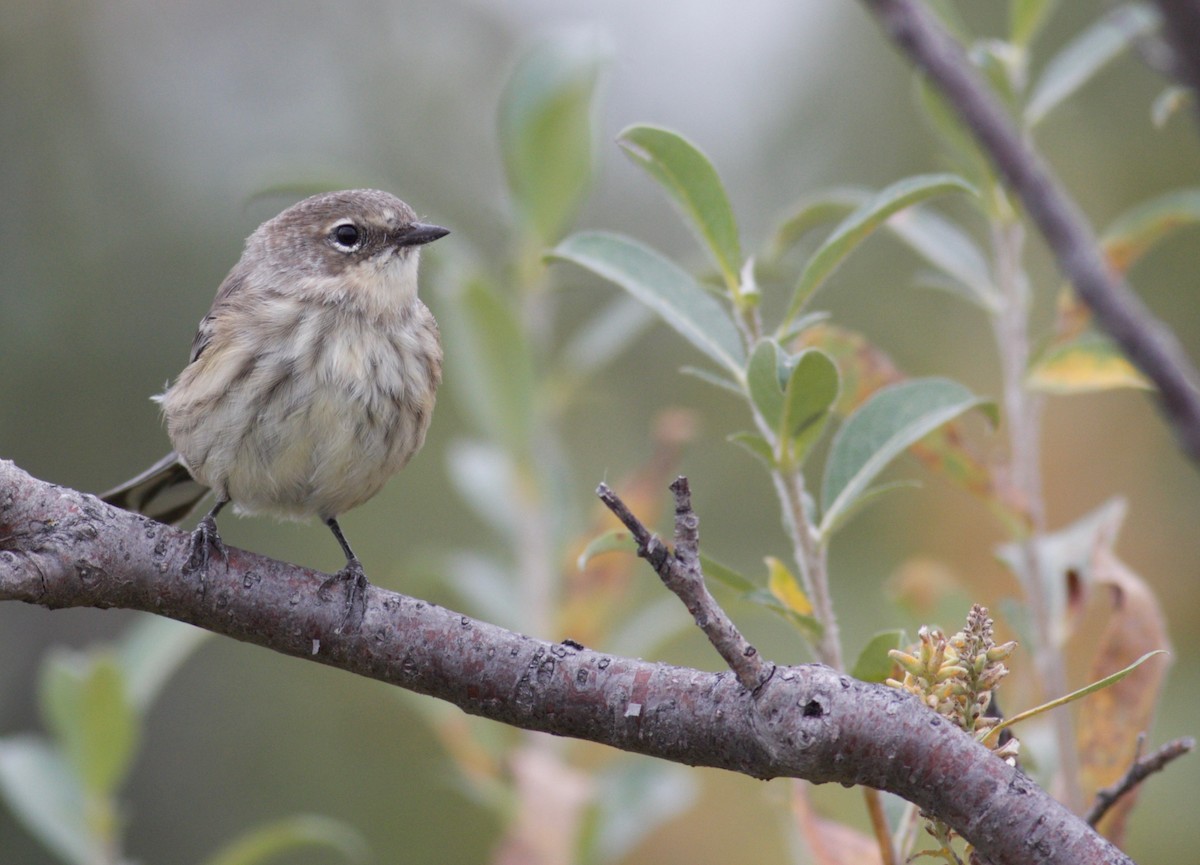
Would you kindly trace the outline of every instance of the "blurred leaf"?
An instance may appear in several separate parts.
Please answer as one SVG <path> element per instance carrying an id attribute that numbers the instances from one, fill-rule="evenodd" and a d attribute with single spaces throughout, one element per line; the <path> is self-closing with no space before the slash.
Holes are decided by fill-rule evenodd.
<path id="1" fill-rule="evenodd" d="M 784 327 L 797 316 L 809 298 L 836 269 L 840 263 L 878 227 L 896 212 L 938 194 L 953 191 L 962 191 L 975 194 L 974 188 L 960 177 L 948 174 L 912 176 L 891 185 L 864 203 L 841 222 L 833 232 L 810 257 L 799 279 L 783 323 Z"/>
<path id="2" fill-rule="evenodd" d="M 1137 757 L 1138 736 L 1151 728 L 1162 694 L 1170 659 L 1165 657 L 1135 675 L 1127 676 L 1080 706 L 1077 718 L 1081 776 L 1085 801 L 1091 801 L 1099 791 L 1117 782 Z M 1088 679 L 1105 680 L 1116 670 L 1130 670 L 1156 649 L 1169 649 L 1166 620 L 1155 593 L 1140 576 L 1117 558 L 1110 539 L 1093 555 L 1092 568 L 1094 585 L 1107 589 L 1112 610 L 1089 669 Z M 1097 829 L 1119 847 L 1124 841 L 1126 821 L 1137 800 L 1137 790 L 1122 797 L 1099 823 Z"/>
<path id="3" fill-rule="evenodd" d="M 1028 373 L 1027 386 L 1036 391 L 1060 395 L 1086 393 L 1122 388 L 1153 389 L 1153 385 L 1130 363 L 1108 337 L 1096 331 L 1090 330 L 1072 339 L 1052 345 L 1038 357 Z"/>
<path id="4" fill-rule="evenodd" d="M 1028 46 L 1037 35 L 1058 4 L 1058 0 L 1010 0 L 1009 10 L 1010 26 L 1009 30 L 1011 41 L 1018 46 Z"/>
<path id="5" fill-rule="evenodd" d="M 757 590 L 758 586 L 742 574 L 701 552 L 700 561 L 706 580 L 715 580 L 738 592 L 747 593 Z"/>
<path id="6" fill-rule="evenodd" d="M 727 287 L 734 293 L 740 284 L 739 274 L 742 266 L 742 257 L 736 222 L 725 190 L 718 174 L 706 155 L 690 141 L 674 131 L 650 125 L 629 126 L 617 136 L 617 141 L 631 159 L 642 167 L 662 185 L 676 202 L 723 275 Z"/>
<path id="7" fill-rule="evenodd" d="M 1162 129 L 1172 117 L 1191 102 L 1192 98 L 1191 92 L 1187 87 L 1179 85 L 1171 85 L 1164 89 L 1154 100 L 1151 107 L 1151 117 L 1153 125 L 1158 129 Z"/>
<path id="8" fill-rule="evenodd" d="M 456 362 L 453 377 L 462 408 L 491 439 L 501 442 L 512 454 L 527 454 L 536 419 L 534 369 L 528 341 L 517 318 L 513 303 L 484 279 L 479 277 L 467 280 L 453 291 L 451 302 L 441 316 L 449 334 L 445 344 Z"/>
<path id="9" fill-rule="evenodd" d="M 996 39 L 977 39 L 968 49 L 969 59 L 983 75 L 993 93 L 1013 117 L 1019 112 L 1019 93 L 1024 91 L 1025 65 L 1026 52 L 1009 42 Z"/>
<path id="10" fill-rule="evenodd" d="M 841 220 L 871 198 L 872 192 L 867 188 L 846 186 L 823 190 L 803 197 L 795 204 L 776 230 L 768 244 L 768 260 L 773 262 L 780 258 L 806 235 L 818 227 Z"/>
<path id="11" fill-rule="evenodd" d="M 822 494 L 823 512 L 819 534 L 827 540 L 832 529 L 873 480 L 896 456 L 934 430 L 972 408 L 982 408 L 994 416 L 995 408 L 960 384 L 943 378 L 927 378 L 907 381 L 881 389 L 849 418 L 834 438 L 826 466 Z"/>
<path id="12" fill-rule="evenodd" d="M 797 579 L 782 561 L 775 557 L 767 556 L 764 560 L 767 566 L 767 589 L 781 604 L 794 613 L 807 617 L 812 617 L 813 609 L 810 599 L 800 586 Z"/>
<path id="13" fill-rule="evenodd" d="M 561 353 L 562 363 L 576 374 L 583 376 L 594 374 L 621 355 L 645 331 L 654 320 L 653 313 L 644 305 L 627 295 L 619 295 L 596 314 L 590 317 L 570 338 Z"/>
<path id="14" fill-rule="evenodd" d="M 512 630 L 523 631 L 529 627 L 527 612 L 521 604 L 519 595 L 515 589 L 516 581 L 513 574 L 501 562 L 480 554 L 468 552 L 456 552 L 448 556 L 445 565 L 449 585 L 466 604 L 469 610 L 493 623 Z"/>
<path id="15" fill-rule="evenodd" d="M 118 659 L 123 670 L 129 700 L 139 713 L 147 711 L 165 684 L 175 672 L 205 640 L 212 636 L 212 632 L 160 616 L 143 615 L 126 632 L 116 647 Z"/>
<path id="16" fill-rule="evenodd" d="M 829 356 L 818 349 L 808 349 L 795 356 L 783 397 L 783 407 L 777 427 L 782 442 L 789 443 L 791 450 L 790 459 L 797 465 L 801 464 L 809 449 L 821 432 L 839 393 L 840 379 L 837 367 Z"/>
<path id="17" fill-rule="evenodd" d="M 613 863 L 623 860 L 641 841 L 663 824 L 691 808 L 699 795 L 699 786 L 695 774 L 684 767 L 659 761 L 639 760 L 621 760 L 599 774 L 597 791 L 594 797 L 595 811 L 584 843 L 585 849 L 584 862 Z"/>
<path id="18" fill-rule="evenodd" d="M 629 238 L 601 232 L 581 232 L 567 238 L 550 254 L 552 258 L 573 262 L 618 285 L 659 314 L 661 318 L 703 352 L 741 380 L 744 355 L 740 336 L 728 312 L 714 297 L 703 290 L 692 276 L 658 253 Z"/>
<path id="19" fill-rule="evenodd" d="M 757 589 L 745 595 L 745 599 L 767 609 L 783 618 L 793 626 L 810 642 L 815 642 L 820 639 L 823 629 L 820 623 L 814 616 L 802 614 L 778 599 L 772 592 L 766 589 Z"/>
<path id="20" fill-rule="evenodd" d="M 1101 244 L 1110 264 L 1123 274 L 1150 249 L 1180 228 L 1200 223 L 1200 187 L 1172 191 L 1135 206 L 1118 217 L 1103 234 Z"/>
<path id="21" fill-rule="evenodd" d="M 1040 78 L 1032 89 L 1024 114 L 1026 125 L 1031 129 L 1043 120 L 1047 115 L 1084 85 L 1109 63 L 1123 52 L 1130 43 L 1155 31 L 1159 25 L 1159 16 L 1149 5 L 1133 4 L 1116 7 L 1073 40 L 1048 62 Z"/>
<path id="22" fill-rule="evenodd" d="M 852 827 L 819 815 L 810 804 L 807 784 L 799 783 L 792 786 L 791 806 L 798 830 L 808 848 L 809 858 L 805 860 L 815 865 L 883 865 L 878 843 L 874 839 Z"/>
<path id="23" fill-rule="evenodd" d="M 840 375 L 840 395 L 833 408 L 837 415 L 844 417 L 850 414 L 882 387 L 902 381 L 904 377 L 887 354 L 872 343 L 860 333 L 835 325 L 822 323 L 806 331 L 788 347 L 794 352 L 816 347 L 833 359 Z"/>
<path id="24" fill-rule="evenodd" d="M 58 858 L 72 865 L 90 865 L 97 861 L 98 852 L 92 839 L 86 831 L 85 794 L 76 776 L 60 752 L 38 737 L 27 735 L 0 739 L 0 790 L 12 814 L 35 837 Z"/>
<path id="25" fill-rule="evenodd" d="M 324 848 L 339 855 L 341 859 L 352 862 L 365 862 L 370 858 L 369 849 L 362 834 L 344 822 L 317 815 L 298 815 L 267 824 L 240 835 L 207 860 L 205 865 L 260 865 L 294 851 L 309 848 Z"/>
<path id="26" fill-rule="evenodd" d="M 501 100 L 499 119 L 499 136 L 509 186 L 524 221 L 544 245 L 557 241 L 577 210 L 591 182 L 593 156 L 592 101 L 600 65 L 596 47 L 579 40 L 557 40 L 540 45 L 523 58 L 510 77 Z"/>
<path id="27" fill-rule="evenodd" d="M 749 361 L 746 373 L 747 388 L 754 405 L 770 428 L 778 429 L 784 402 L 783 383 L 781 379 L 782 353 L 778 344 L 769 337 L 759 341 L 754 348 Z"/>
<path id="28" fill-rule="evenodd" d="M 967 290 L 965 295 L 987 311 L 999 309 L 1000 301 L 992 284 L 989 263 L 972 238 L 955 223 L 928 208 L 915 207 L 894 215 L 886 222 L 886 227 L 927 262 Z"/>
<path id="29" fill-rule="evenodd" d="M 891 676 L 895 663 L 888 654 L 889 650 L 906 648 L 907 638 L 902 628 L 876 633 L 863 648 L 853 666 L 851 672 L 851 677 L 867 682 L 881 683 Z"/>
<path id="30" fill-rule="evenodd" d="M 1034 552 L 1041 569 L 1042 600 L 1048 612 L 1055 649 L 1061 649 L 1073 631 L 1086 599 L 1093 586 L 1093 564 L 1097 550 L 1113 544 L 1123 522 L 1127 509 L 1125 499 L 1114 497 L 1064 528 L 1037 538 Z M 1037 587 L 1028 570 L 1026 551 L 1017 542 L 1001 544 L 996 550 L 997 556 L 1017 576 L 1026 597 L 1037 597 Z"/>
<path id="31" fill-rule="evenodd" d="M 517 481 L 517 474 L 510 455 L 496 445 L 481 440 L 455 440 L 447 448 L 447 466 L 451 481 L 459 495 L 478 517 L 505 539 L 513 539 L 519 529 L 511 503 L 511 495 Z"/>
<path id="32" fill-rule="evenodd" d="M 43 715 L 87 790 L 102 797 L 111 795 L 128 772 L 139 736 L 140 722 L 127 695 L 123 672 L 112 653 L 97 651 L 82 653 L 58 651 L 50 654 L 42 668 L 40 696 Z"/>
<path id="33" fill-rule="evenodd" d="M 995 185 L 995 176 L 989 160 L 980 148 L 971 132 L 963 123 L 956 111 L 950 106 L 937 88 L 923 74 L 916 77 L 916 95 L 919 106 L 931 129 L 949 150 L 953 163 L 977 190 L 990 190 Z"/>
<path id="34" fill-rule="evenodd" d="M 577 559 L 577 569 L 584 570 L 595 556 L 614 551 L 621 551 L 637 555 L 636 543 L 628 531 L 617 529 L 613 529 L 597 536 L 588 543 Z"/>
<path id="35" fill-rule="evenodd" d="M 741 398 L 745 396 L 742 386 L 737 382 L 703 368 L 691 366 L 684 366 L 680 368 L 680 372 L 692 376 Z"/>
<path id="36" fill-rule="evenodd" d="M 775 468 L 776 464 L 774 451 L 771 445 L 761 436 L 756 433 L 743 431 L 729 436 L 728 440 L 740 446 L 753 456 L 760 460 L 769 471 Z"/>

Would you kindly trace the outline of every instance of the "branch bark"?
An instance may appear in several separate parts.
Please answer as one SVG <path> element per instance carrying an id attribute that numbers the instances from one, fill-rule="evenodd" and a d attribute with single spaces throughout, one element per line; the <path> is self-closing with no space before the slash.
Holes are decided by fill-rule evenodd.
<path id="1" fill-rule="evenodd" d="M 606 655 L 569 642 L 550 643 L 502 629 L 429 603 L 370 586 L 359 632 L 337 634 L 344 613 L 340 599 L 322 600 L 318 592 L 327 575 L 230 547 L 227 564 L 213 565 L 203 578 L 180 576 L 189 551 L 188 534 L 106 505 L 92 496 L 37 480 L 9 462 L 0 460 L 0 598 L 50 607 L 120 607 L 156 613 L 305 660 L 314 661 L 449 701 L 467 712 L 518 727 L 584 739 L 685 764 L 722 768 L 764 779 L 783 776 L 867 786 L 896 793 L 946 821 L 994 865 L 1132 862 L 1027 778 L 909 696 L 890 688 L 858 682 L 823 665 L 781 667 L 753 692 L 727 671 L 714 673 Z"/>
<path id="2" fill-rule="evenodd" d="M 971 131 L 1041 231 L 1068 281 L 1133 363 L 1157 386 L 1161 405 L 1185 451 L 1200 464 L 1200 376 L 1171 331 L 1157 319 L 1105 261 L 1089 223 L 1037 153 L 1012 124 L 1005 111 L 959 46 L 918 0 L 862 0 L 893 40 L 941 91 Z"/>

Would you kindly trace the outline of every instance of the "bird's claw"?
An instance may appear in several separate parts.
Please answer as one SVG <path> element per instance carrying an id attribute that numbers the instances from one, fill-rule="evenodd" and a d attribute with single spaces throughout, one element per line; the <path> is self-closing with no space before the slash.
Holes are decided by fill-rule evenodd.
<path id="1" fill-rule="evenodd" d="M 344 567 L 322 584 L 318 591 L 318 598 L 327 602 L 333 599 L 333 589 L 340 584 L 345 588 L 345 614 L 340 625 L 335 629 L 335 633 L 344 633 L 358 630 L 365 616 L 366 608 L 366 591 L 369 584 L 360 561 L 356 558 L 351 558 Z"/>

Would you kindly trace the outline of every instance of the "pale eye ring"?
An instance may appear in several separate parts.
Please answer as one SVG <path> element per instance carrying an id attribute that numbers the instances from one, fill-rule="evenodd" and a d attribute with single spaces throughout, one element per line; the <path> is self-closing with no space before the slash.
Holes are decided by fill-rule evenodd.
<path id="1" fill-rule="evenodd" d="M 363 233 L 353 222 L 343 222 L 334 227 L 330 235 L 330 239 L 334 246 L 343 251 L 350 252 L 357 250 L 362 245 Z"/>

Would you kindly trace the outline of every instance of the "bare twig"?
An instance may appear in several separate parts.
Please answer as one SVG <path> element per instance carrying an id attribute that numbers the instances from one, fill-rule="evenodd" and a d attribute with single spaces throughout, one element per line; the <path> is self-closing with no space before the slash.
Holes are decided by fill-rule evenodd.
<path id="1" fill-rule="evenodd" d="M 699 519 L 692 508 L 690 488 L 686 477 L 680 477 L 670 486 L 675 498 L 675 550 L 673 554 L 641 522 L 606 484 L 601 483 L 597 489 L 598 497 L 630 531 L 638 547 L 638 554 L 651 564 L 666 586 L 682 600 L 695 621 L 746 689 L 753 691 L 769 678 L 773 668 L 764 662 L 755 649 L 741 634 L 728 616 L 708 591 L 705 584 L 699 558 Z"/>
<path id="2" fill-rule="evenodd" d="M 1145 757 L 1138 756 L 1124 775 L 1117 783 L 1098 792 L 1095 803 L 1084 819 L 1090 826 L 1095 826 L 1114 805 L 1150 775 L 1164 769 L 1169 763 L 1193 750 L 1196 744 L 1195 738 L 1185 737 L 1167 743 Z M 1142 740 L 1139 739 L 1139 754 Z"/>
<path id="3" fill-rule="evenodd" d="M 1132 362 L 1157 386 L 1161 404 L 1186 452 L 1200 462 L 1200 376 L 1171 331 L 1156 319 L 1119 276 L 1107 265 L 1087 220 L 1031 146 L 1014 127 L 1006 113 L 959 46 L 917 0 L 863 0 L 865 4 L 914 63 L 929 75 L 970 129 L 1014 192 L 1019 196 L 1057 258 L 1059 266 L 1104 329 L 1115 339 Z"/>

